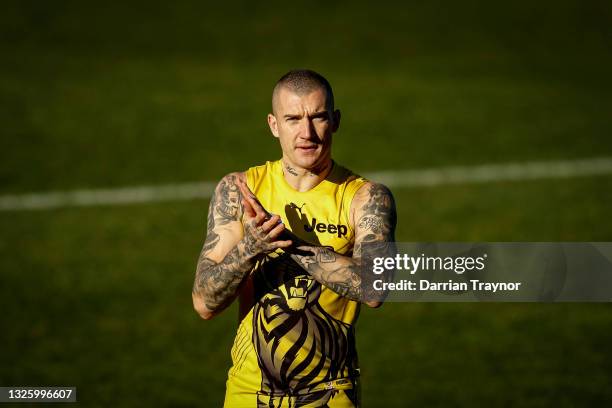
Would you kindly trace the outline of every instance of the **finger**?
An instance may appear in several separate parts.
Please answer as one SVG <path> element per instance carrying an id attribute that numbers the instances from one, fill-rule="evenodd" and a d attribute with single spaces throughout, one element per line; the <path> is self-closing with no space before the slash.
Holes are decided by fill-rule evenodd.
<path id="1" fill-rule="evenodd" d="M 253 211 L 253 215 L 249 218 L 248 223 L 252 228 L 253 229 L 260 231 L 261 227 L 261 225 L 265 220 L 265 216 L 264 218 L 261 214 L 257 214 L 257 213 Z"/>
<path id="2" fill-rule="evenodd" d="M 236 182 L 237 186 L 238 185 L 242 192 L 249 193 L 252 195 L 254 195 L 248 186 L 247 182 L 246 181 L 242 179 L 238 179 Z"/>
<path id="3" fill-rule="evenodd" d="M 282 224 L 279 224 L 271 230 L 268 234 L 268 238 L 272 239 L 276 239 L 285 229 L 285 225 L 281 223 Z"/>
<path id="4" fill-rule="evenodd" d="M 243 199 L 242 202 L 243 208 L 248 217 L 251 218 L 256 216 L 256 214 L 251 204 L 245 199 Z"/>
<path id="5" fill-rule="evenodd" d="M 262 213 L 267 216 L 269 214 L 261 204 L 255 196 L 244 182 L 238 182 L 238 186 L 244 198 L 249 201 L 251 205 L 256 213 Z"/>
<path id="6" fill-rule="evenodd" d="M 255 211 L 258 216 L 261 216 L 262 220 L 268 219 L 269 215 L 268 214 L 259 203 L 255 202 L 255 203 L 253 206 L 253 207 Z"/>
<path id="7" fill-rule="evenodd" d="M 254 209 L 257 214 L 262 214 L 265 218 L 269 218 L 269 214 L 261 204 L 254 196 L 252 199 L 251 197 L 251 203 Z"/>
<path id="8" fill-rule="evenodd" d="M 267 233 L 275 227 L 280 221 L 280 217 L 277 215 L 272 216 L 272 217 L 262 224 L 263 231 Z"/>
<path id="9" fill-rule="evenodd" d="M 301 246 L 297 246 L 296 249 L 303 251 L 312 251 L 312 247 L 303 245 L 299 245 Z"/>
<path id="10" fill-rule="evenodd" d="M 245 183 L 241 181 L 240 180 L 237 184 L 244 198 L 250 200 L 251 203 L 253 203 L 257 200 L 255 196 Z"/>
<path id="11" fill-rule="evenodd" d="M 266 217 L 266 215 L 260 211 L 261 212 L 257 212 L 256 210 L 256 215 L 254 219 L 255 224 L 258 228 L 258 230 L 260 230 L 263 222 L 265 221 Z"/>
<path id="12" fill-rule="evenodd" d="M 244 200 L 248 202 L 249 206 L 254 214 L 255 217 L 255 215 L 260 216 L 261 219 L 258 220 L 258 224 L 264 219 L 268 218 L 268 214 L 267 213 L 259 203 L 255 200 L 243 193 Z"/>
<path id="13" fill-rule="evenodd" d="M 256 214 L 262 214 L 266 215 L 265 211 L 259 202 L 249 192 L 244 190 L 240 184 L 239 183 L 239 188 L 241 188 L 242 196 L 243 194 L 243 199 L 248 202 L 250 206 Z"/>
<path id="14" fill-rule="evenodd" d="M 287 240 L 283 241 L 274 241 L 274 242 L 270 244 L 272 248 L 278 249 L 279 248 L 286 248 L 291 246 L 292 245 L 292 241 L 290 240 Z"/>

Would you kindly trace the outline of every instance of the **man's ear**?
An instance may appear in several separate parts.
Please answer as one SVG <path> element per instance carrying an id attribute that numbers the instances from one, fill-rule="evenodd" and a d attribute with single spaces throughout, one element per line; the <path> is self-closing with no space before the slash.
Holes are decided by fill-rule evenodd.
<path id="1" fill-rule="evenodd" d="M 279 137 L 278 126 L 276 118 L 272 113 L 269 113 L 267 117 L 268 124 L 272 133 L 274 137 L 278 138 Z"/>
<path id="2" fill-rule="evenodd" d="M 340 110 L 335 110 L 333 113 L 333 127 L 332 131 L 335 132 L 339 129 L 340 126 L 341 114 Z"/>

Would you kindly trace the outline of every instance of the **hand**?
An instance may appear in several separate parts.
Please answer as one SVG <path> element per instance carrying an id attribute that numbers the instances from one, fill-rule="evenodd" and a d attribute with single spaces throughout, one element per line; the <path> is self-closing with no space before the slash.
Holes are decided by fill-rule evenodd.
<path id="1" fill-rule="evenodd" d="M 244 217 L 243 224 L 245 236 L 244 239 L 246 251 L 252 255 L 266 254 L 274 251 L 279 248 L 288 248 L 293 242 L 289 239 L 281 239 L 281 235 L 285 231 L 285 227 L 278 215 L 272 215 L 264 209 L 245 183 L 241 181 L 237 183 L 243 197 L 242 203 L 244 210 Z"/>

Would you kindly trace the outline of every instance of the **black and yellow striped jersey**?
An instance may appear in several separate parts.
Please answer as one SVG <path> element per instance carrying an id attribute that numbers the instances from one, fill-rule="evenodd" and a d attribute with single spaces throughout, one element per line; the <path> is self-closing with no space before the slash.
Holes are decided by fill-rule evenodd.
<path id="1" fill-rule="evenodd" d="M 225 407 L 290 406 L 357 406 L 358 365 L 355 345 L 354 328 L 359 312 L 359 303 L 341 296 L 314 280 L 281 249 L 260 260 L 252 272 L 241 296 L 241 308 L 244 312 L 238 328 L 232 351 L 232 366 L 229 371 Z M 351 203 L 355 194 L 367 181 L 335 163 L 327 178 L 307 192 L 298 192 L 288 184 L 284 177 L 281 160 L 248 169 L 246 173 L 247 185 L 270 213 L 280 215 L 285 226 L 300 238 L 315 245 L 328 246 L 340 254 L 351 255 L 354 241 L 354 232 L 350 222 Z"/>

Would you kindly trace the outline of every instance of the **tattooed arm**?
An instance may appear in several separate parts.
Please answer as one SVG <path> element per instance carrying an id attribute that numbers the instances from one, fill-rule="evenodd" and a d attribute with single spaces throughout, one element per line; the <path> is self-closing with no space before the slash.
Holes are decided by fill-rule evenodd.
<path id="1" fill-rule="evenodd" d="M 355 242 L 352 257 L 340 255 L 327 248 L 319 246 L 305 245 L 297 240 L 297 246 L 286 250 L 313 278 L 337 293 L 350 299 L 362 302 L 372 307 L 381 306 L 383 294 L 373 291 L 372 286 L 374 275 L 367 273 L 362 275 L 361 266 L 365 259 L 380 256 L 395 256 L 394 236 L 396 224 L 396 212 L 394 199 L 389 189 L 380 184 L 368 183 L 358 190 L 351 205 L 351 220 L 355 233 Z M 256 207 L 261 205 L 245 191 L 245 196 L 250 206 Z"/>
<path id="2" fill-rule="evenodd" d="M 198 261 L 192 295 L 194 307 L 201 317 L 208 320 L 226 308 L 235 298 L 244 279 L 250 272 L 259 256 L 273 250 L 291 245 L 291 241 L 282 241 L 277 239 L 284 229 L 279 217 L 255 213 L 249 206 L 245 208 L 241 188 L 245 181 L 244 173 L 233 173 L 224 177 L 217 185 L 209 206 L 207 229 L 207 236 Z"/>
<path id="3" fill-rule="evenodd" d="M 309 251 L 312 255 L 292 255 L 314 278 L 339 294 L 354 300 L 360 301 L 372 307 L 377 307 L 382 304 L 381 293 L 377 293 L 372 289 L 373 274 L 367 273 L 362 273 L 361 266 L 364 259 L 379 256 L 395 256 L 395 231 L 397 219 L 394 199 L 388 188 L 381 184 L 369 183 L 359 189 L 353 200 L 351 207 L 351 215 L 352 225 L 355 231 L 355 241 L 352 257 L 343 256 L 323 247 L 299 247 L 300 249 Z"/>

